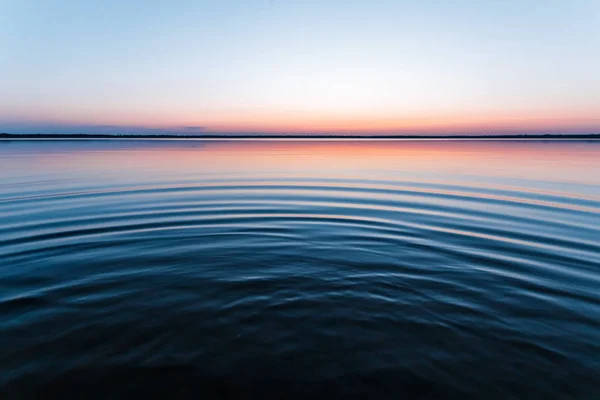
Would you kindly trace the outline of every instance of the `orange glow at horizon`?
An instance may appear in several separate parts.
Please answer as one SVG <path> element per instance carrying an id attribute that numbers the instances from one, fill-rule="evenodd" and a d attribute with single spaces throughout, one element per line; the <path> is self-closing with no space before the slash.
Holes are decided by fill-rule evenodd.
<path id="1" fill-rule="evenodd" d="M 600 111 L 586 110 L 576 112 L 564 110 L 506 111 L 484 111 L 478 110 L 447 113 L 422 112 L 418 113 L 329 113 L 313 111 L 282 110 L 259 110 L 251 112 L 239 110 L 215 112 L 209 115 L 186 110 L 178 110 L 170 109 L 157 113 L 116 111 L 93 115 L 82 113 L 74 117 L 55 113 L 52 118 L 23 119 L 35 124 L 43 124 L 50 120 L 52 124 L 67 126 L 101 126 L 110 125 L 116 128 L 141 127 L 154 129 L 177 130 L 183 127 L 196 126 L 203 127 L 199 132 L 222 133 L 248 132 L 252 133 L 325 134 L 347 133 L 368 134 L 439 134 L 462 133 L 469 134 L 503 132 L 539 132 L 550 131 L 555 132 L 600 131 Z"/>

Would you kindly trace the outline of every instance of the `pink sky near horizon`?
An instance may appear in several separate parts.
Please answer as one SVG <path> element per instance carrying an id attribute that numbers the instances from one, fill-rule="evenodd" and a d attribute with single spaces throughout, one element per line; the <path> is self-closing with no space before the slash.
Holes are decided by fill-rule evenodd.
<path id="1" fill-rule="evenodd" d="M 320 112 L 304 112 L 270 113 L 265 111 L 252 113 L 243 112 L 200 118 L 173 113 L 138 115 L 128 118 L 124 115 L 111 115 L 103 117 L 85 117 L 74 119 L 56 117 L 29 121 L 25 117 L 19 121 L 26 127 L 25 132 L 7 132 L 11 133 L 31 133 L 37 129 L 41 134 L 48 125 L 55 131 L 63 127 L 66 133 L 74 133 L 73 130 L 81 129 L 81 133 L 96 133 L 97 128 L 117 133 L 121 130 L 127 132 L 139 129 L 141 134 L 148 130 L 181 132 L 190 134 L 209 133 L 223 134 L 232 133 L 299 134 L 420 134 L 427 135 L 464 133 L 462 134 L 543 133 L 600 133 L 600 112 L 579 112 L 549 111 L 536 113 L 521 111 L 506 112 L 438 113 L 423 114 L 414 116 L 402 116 L 386 115 L 381 113 L 372 115 L 364 114 L 351 115 Z"/>

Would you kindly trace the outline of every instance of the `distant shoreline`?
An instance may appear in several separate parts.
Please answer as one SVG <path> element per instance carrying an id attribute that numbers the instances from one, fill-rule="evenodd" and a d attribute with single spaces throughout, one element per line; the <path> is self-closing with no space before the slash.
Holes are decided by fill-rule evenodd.
<path id="1" fill-rule="evenodd" d="M 307 140 L 316 139 L 323 139 L 346 140 L 359 139 L 363 140 L 378 139 L 396 140 L 405 139 L 415 140 L 444 139 L 460 139 L 464 140 L 475 139 L 489 139 L 487 140 L 512 139 L 524 140 L 533 139 L 556 140 L 593 139 L 600 139 L 600 134 L 537 134 L 527 135 L 523 134 L 517 135 L 475 135 L 471 136 L 463 135 L 439 135 L 429 136 L 407 135 L 143 135 L 125 134 L 121 135 L 115 134 L 18 134 L 0 133 L 0 140 L 41 139 L 56 139 L 60 140 L 77 139 L 172 139 L 182 140 L 191 139 L 197 140 L 201 139 L 212 140 L 219 139 L 223 140 L 232 139 L 303 139 Z"/>

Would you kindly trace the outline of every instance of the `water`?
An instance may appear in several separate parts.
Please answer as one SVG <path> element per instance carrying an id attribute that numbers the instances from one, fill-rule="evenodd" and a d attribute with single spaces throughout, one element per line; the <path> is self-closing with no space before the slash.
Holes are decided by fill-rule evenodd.
<path id="1" fill-rule="evenodd" d="M 600 141 L 124 141 L 0 141 L 0 384 L 5 397 L 76 394 L 90 398 L 159 394 L 177 398 L 248 398 L 331 397 L 436 399 L 441 398 L 598 399 L 600 390 Z"/>

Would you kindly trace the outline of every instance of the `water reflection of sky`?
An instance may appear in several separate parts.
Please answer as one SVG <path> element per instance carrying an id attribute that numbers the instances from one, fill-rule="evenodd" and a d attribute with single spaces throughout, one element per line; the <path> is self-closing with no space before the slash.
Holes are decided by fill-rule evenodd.
<path id="1" fill-rule="evenodd" d="M 81 175 L 119 181 L 153 181 L 159 176 L 195 179 L 210 175 L 247 177 L 276 176 L 283 178 L 314 177 L 325 179 L 400 180 L 418 181 L 424 179 L 446 183 L 445 179 L 463 179 L 473 184 L 492 181 L 504 185 L 526 186 L 533 180 L 540 189 L 571 191 L 574 184 L 582 194 L 599 195 L 600 176 L 600 142 L 588 141 L 361 141 L 297 141 L 293 140 L 265 141 L 172 141 L 168 140 L 112 141 L 0 141 L 0 174 L 5 182 L 25 176 L 34 179 L 37 175 L 51 178 L 53 174 L 75 178 Z"/>

